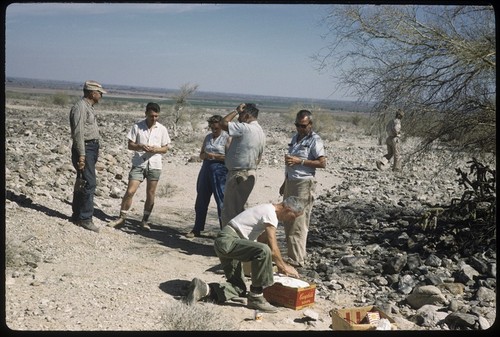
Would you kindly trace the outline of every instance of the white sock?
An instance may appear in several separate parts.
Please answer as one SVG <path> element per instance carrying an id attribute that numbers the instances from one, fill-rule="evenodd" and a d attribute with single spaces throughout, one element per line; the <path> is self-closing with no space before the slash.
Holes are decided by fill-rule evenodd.
<path id="1" fill-rule="evenodd" d="M 250 295 L 254 297 L 258 297 L 263 296 L 263 293 L 254 293 L 250 291 Z"/>

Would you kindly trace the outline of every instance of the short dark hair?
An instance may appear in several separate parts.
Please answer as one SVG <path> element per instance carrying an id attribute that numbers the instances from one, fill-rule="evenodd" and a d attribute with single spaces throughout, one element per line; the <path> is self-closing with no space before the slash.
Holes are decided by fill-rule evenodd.
<path id="1" fill-rule="evenodd" d="M 147 104 L 146 108 L 146 112 L 150 110 L 151 110 L 158 113 L 160 112 L 160 107 L 157 103 L 151 102 Z"/>
<path id="2" fill-rule="evenodd" d="M 254 103 L 245 103 L 245 107 L 243 111 L 244 113 L 248 113 L 249 114 L 255 118 L 259 117 L 258 116 L 259 110 Z"/>
<path id="3" fill-rule="evenodd" d="M 211 116 L 208 120 L 207 118 L 208 123 L 218 123 L 222 120 L 222 116 L 220 115 L 215 115 Z"/>
<path id="4" fill-rule="evenodd" d="M 311 111 L 303 109 L 297 113 L 296 118 L 297 121 L 302 119 L 306 117 L 308 117 L 309 122 L 312 122 L 312 115 Z"/>

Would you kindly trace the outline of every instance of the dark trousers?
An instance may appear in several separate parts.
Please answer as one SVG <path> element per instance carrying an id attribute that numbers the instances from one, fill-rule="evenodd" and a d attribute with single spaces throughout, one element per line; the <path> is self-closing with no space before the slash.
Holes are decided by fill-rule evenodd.
<path id="1" fill-rule="evenodd" d="M 85 166 L 82 173 L 82 178 L 87 181 L 84 190 L 81 192 L 73 191 L 72 214 L 72 219 L 78 221 L 85 221 L 92 220 L 94 209 L 94 203 L 93 201 L 96 188 L 96 172 L 95 168 L 99 153 L 99 142 L 89 142 L 85 144 Z M 78 165 L 79 155 L 76 149 L 72 146 L 72 163 L 76 170 L 78 170 Z"/>
<path id="2" fill-rule="evenodd" d="M 227 169 L 223 162 L 204 160 L 197 179 L 197 195 L 195 205 L 196 216 L 193 231 L 200 232 L 204 230 L 209 205 L 212 194 L 213 195 L 217 205 L 217 209 L 220 228 L 222 228 L 221 215 L 223 204 L 225 184 L 226 183 Z"/>

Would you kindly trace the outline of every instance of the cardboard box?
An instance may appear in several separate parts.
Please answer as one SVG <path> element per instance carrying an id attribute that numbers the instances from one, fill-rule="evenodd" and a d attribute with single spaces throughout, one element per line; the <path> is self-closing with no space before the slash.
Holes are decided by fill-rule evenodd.
<path id="1" fill-rule="evenodd" d="M 272 304 L 287 307 L 293 309 L 298 310 L 311 305 L 314 303 L 316 287 L 316 285 L 311 283 L 308 287 L 296 288 L 285 286 L 280 283 L 274 283 L 273 285 L 264 289 L 263 293 L 266 300 Z"/>
<path id="2" fill-rule="evenodd" d="M 375 330 L 379 319 L 386 318 L 391 324 L 391 330 L 398 330 L 394 320 L 376 306 L 368 306 L 364 307 L 339 309 L 334 309 L 329 312 L 332 318 L 332 330 Z"/>

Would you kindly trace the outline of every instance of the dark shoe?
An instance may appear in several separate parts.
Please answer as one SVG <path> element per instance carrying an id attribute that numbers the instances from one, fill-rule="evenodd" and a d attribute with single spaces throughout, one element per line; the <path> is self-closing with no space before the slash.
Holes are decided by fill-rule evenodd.
<path id="1" fill-rule="evenodd" d="M 289 257 L 288 256 L 285 260 L 286 264 L 287 263 L 295 268 L 299 267 L 303 267 L 303 264 L 296 261 Z"/>
<path id="2" fill-rule="evenodd" d="M 95 231 L 93 232 L 98 232 L 100 231 L 99 227 L 95 226 L 95 224 L 91 221 L 93 220 L 82 220 L 84 221 L 79 221 L 78 225 L 88 230 Z"/>
<path id="3" fill-rule="evenodd" d="M 278 309 L 267 302 L 267 301 L 262 294 L 256 296 L 249 292 L 247 307 L 250 309 L 258 310 L 263 312 L 270 313 L 275 313 L 279 310 Z"/>
<path id="4" fill-rule="evenodd" d="M 186 301 L 188 305 L 193 305 L 201 299 L 209 295 L 209 288 L 207 283 L 198 278 L 194 278 L 191 283 L 188 289 L 188 293 L 186 297 Z"/>
<path id="5" fill-rule="evenodd" d="M 185 235 L 186 238 L 190 238 L 199 237 L 201 236 L 200 232 L 194 231 L 192 231 Z"/>
<path id="6" fill-rule="evenodd" d="M 115 228 L 117 229 L 123 227 L 125 223 L 126 218 L 119 217 L 118 219 L 109 223 L 108 224 L 109 227 Z"/>

